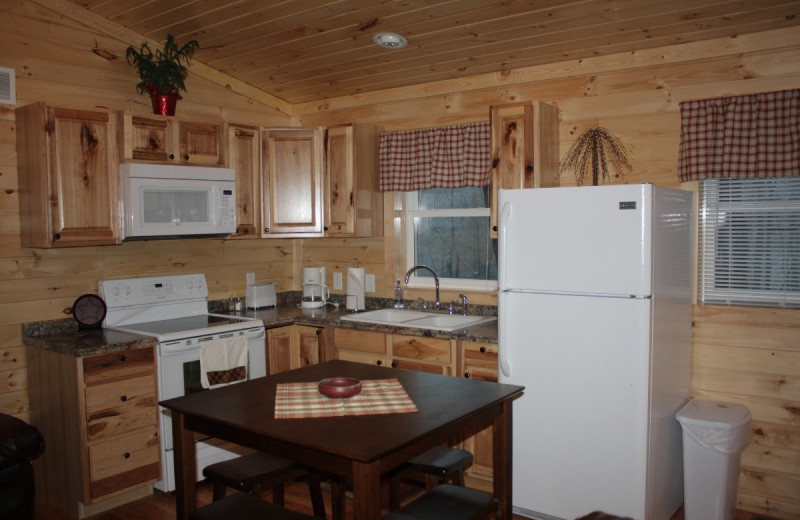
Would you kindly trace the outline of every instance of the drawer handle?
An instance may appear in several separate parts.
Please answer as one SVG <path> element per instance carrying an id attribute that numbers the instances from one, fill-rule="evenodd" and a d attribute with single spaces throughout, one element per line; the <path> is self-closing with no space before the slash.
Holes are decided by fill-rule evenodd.
<path id="1" fill-rule="evenodd" d="M 127 397 L 126 395 L 122 395 L 120 398 L 120 399 L 122 402 L 126 402 L 128 398 Z"/>

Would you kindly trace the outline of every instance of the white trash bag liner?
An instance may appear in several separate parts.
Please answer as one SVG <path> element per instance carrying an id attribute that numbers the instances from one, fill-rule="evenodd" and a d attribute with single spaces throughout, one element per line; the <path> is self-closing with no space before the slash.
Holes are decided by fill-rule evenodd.
<path id="1" fill-rule="evenodd" d="M 681 423 L 684 433 L 704 447 L 720 453 L 731 454 L 741 452 L 749 443 L 752 435 L 750 427 L 751 415 L 748 409 L 743 405 L 704 400 L 692 400 L 683 407 L 676 415 L 676 419 Z"/>

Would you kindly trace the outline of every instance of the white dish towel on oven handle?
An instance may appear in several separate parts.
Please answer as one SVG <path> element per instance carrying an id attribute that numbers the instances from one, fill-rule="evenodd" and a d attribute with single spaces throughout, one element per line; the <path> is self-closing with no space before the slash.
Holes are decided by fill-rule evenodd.
<path id="1" fill-rule="evenodd" d="M 204 389 L 211 388 L 211 389 L 247 380 L 248 358 L 247 346 L 248 342 L 247 335 L 209 340 L 200 344 L 200 357 L 201 385 Z"/>

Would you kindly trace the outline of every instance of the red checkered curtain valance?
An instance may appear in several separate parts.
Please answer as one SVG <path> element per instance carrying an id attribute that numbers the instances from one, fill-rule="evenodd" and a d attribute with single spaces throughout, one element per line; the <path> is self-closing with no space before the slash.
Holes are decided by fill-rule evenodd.
<path id="1" fill-rule="evenodd" d="M 681 133 L 678 172 L 681 181 L 727 178 L 768 178 L 796 176 L 800 175 L 800 89 L 775 92 L 681 102 Z"/>
<path id="2" fill-rule="evenodd" d="M 413 191 L 425 189 L 443 188 L 479 187 L 488 185 L 490 181 L 490 125 L 489 121 L 386 133 L 381 134 L 379 139 L 380 191 Z"/>

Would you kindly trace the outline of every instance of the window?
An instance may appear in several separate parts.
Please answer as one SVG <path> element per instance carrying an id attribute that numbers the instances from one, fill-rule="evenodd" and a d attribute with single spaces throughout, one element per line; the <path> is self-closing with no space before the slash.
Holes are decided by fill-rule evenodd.
<path id="1" fill-rule="evenodd" d="M 705 180 L 700 182 L 700 227 L 699 231 L 700 275 L 700 300 L 707 304 L 718 304 L 800 308 L 800 177 L 761 179 L 725 179 Z"/>
<path id="2" fill-rule="evenodd" d="M 435 271 L 443 288 L 490 290 L 496 289 L 497 270 L 496 241 L 490 240 L 489 223 L 489 186 L 449 189 L 439 188 L 405 193 L 404 207 L 407 268 L 417 265 L 426 265 Z M 413 286 L 433 286 L 432 276 L 426 270 L 417 270 L 409 282 Z"/>

